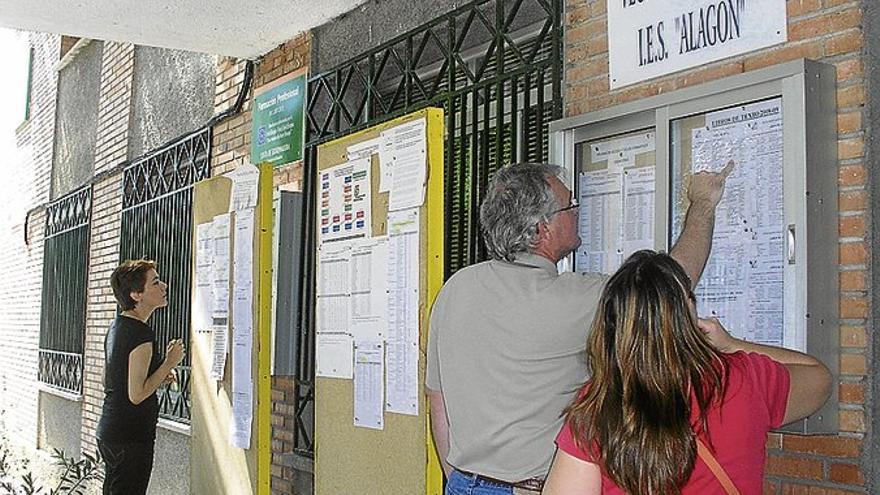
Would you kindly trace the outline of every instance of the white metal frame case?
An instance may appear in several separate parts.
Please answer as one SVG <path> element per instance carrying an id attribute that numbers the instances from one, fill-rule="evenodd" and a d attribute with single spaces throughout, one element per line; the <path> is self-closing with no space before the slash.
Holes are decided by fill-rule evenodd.
<path id="1" fill-rule="evenodd" d="M 827 364 L 834 377 L 831 398 L 820 411 L 808 418 L 784 427 L 785 431 L 807 434 L 836 432 L 838 428 L 837 380 L 839 355 L 838 274 L 838 187 L 835 67 L 831 65 L 802 59 L 585 114 L 556 121 L 550 125 L 550 156 L 552 162 L 564 166 L 569 186 L 575 191 L 575 147 L 579 143 L 645 129 L 653 129 L 655 133 L 656 181 L 654 212 L 655 249 L 668 250 L 672 242 L 672 122 L 680 118 L 772 98 L 781 98 L 783 118 L 783 211 L 786 261 L 784 267 L 784 328 L 804 337 L 801 347 Z"/>

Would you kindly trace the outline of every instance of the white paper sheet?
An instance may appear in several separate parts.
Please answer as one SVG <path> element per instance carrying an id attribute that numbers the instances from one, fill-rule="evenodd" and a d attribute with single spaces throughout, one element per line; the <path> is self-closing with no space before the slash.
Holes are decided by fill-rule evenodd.
<path id="1" fill-rule="evenodd" d="M 318 248 L 318 260 L 316 304 L 317 332 L 350 333 L 350 301 L 351 297 L 350 280 L 351 243 L 327 243 Z"/>
<path id="2" fill-rule="evenodd" d="M 350 332 L 355 341 L 380 341 L 384 339 L 387 322 L 387 314 L 386 309 L 388 296 L 387 289 L 388 258 L 387 237 L 381 237 L 353 241 L 350 261 L 351 284 L 350 289 L 351 293 L 350 304 L 351 311 Z"/>
<path id="3" fill-rule="evenodd" d="M 384 396 L 382 379 L 384 374 L 383 344 L 379 342 L 357 342 L 355 345 L 354 364 L 354 426 L 381 430 L 384 429 L 384 417 L 383 410 Z"/>
<path id="4" fill-rule="evenodd" d="M 212 314 L 214 296 L 213 291 L 213 241 L 212 222 L 196 225 L 195 283 L 195 287 L 192 308 L 192 327 L 195 332 L 211 332 L 213 327 Z"/>
<path id="5" fill-rule="evenodd" d="M 228 350 L 228 334 L 227 323 L 222 324 L 213 325 L 212 344 L 212 357 L 211 378 L 214 380 L 222 380 L 225 372 L 225 366 Z"/>
<path id="6" fill-rule="evenodd" d="M 646 153 L 655 151 L 655 140 L 653 132 L 643 132 L 645 133 L 632 134 L 590 144 L 590 150 L 591 162 L 596 163 L 607 162 L 607 168 L 618 170 L 635 164 L 635 158 L 637 154 Z"/>
<path id="7" fill-rule="evenodd" d="M 622 256 L 624 260 L 639 249 L 654 249 L 654 212 L 655 190 L 655 167 L 624 168 L 623 218 L 622 241 Z"/>
<path id="8" fill-rule="evenodd" d="M 233 276 L 232 350 L 233 389 L 242 392 L 246 389 L 252 390 L 253 308 L 253 250 L 254 228 L 254 209 L 246 209 L 235 212 L 235 230 Z"/>
<path id="9" fill-rule="evenodd" d="M 250 449 L 253 414 L 253 396 L 254 392 L 253 373 L 253 270 L 253 251 L 255 228 L 255 210 L 251 207 L 246 207 L 247 201 L 242 198 L 241 203 L 242 208 L 236 210 L 233 217 L 234 227 L 232 310 L 231 320 L 232 324 L 231 352 L 232 362 L 232 420 L 230 426 L 231 445 L 239 448 Z"/>
<path id="10" fill-rule="evenodd" d="M 590 170 L 579 173 L 577 197 L 581 205 L 579 234 L 583 242 L 576 255 L 576 271 L 612 274 L 627 257 L 636 250 L 654 248 L 654 222 L 655 164 L 649 161 L 655 150 L 655 133 L 646 131 L 589 143 Z"/>
<path id="11" fill-rule="evenodd" d="M 419 213 L 418 208 L 388 213 L 389 232 L 388 251 L 388 333 L 386 340 L 387 371 L 386 376 L 387 402 L 386 407 L 389 412 L 418 415 L 418 378 L 419 294 Z"/>
<path id="12" fill-rule="evenodd" d="M 706 126 L 692 130 L 693 171 L 719 170 L 731 159 L 737 163 L 734 172 L 727 179 L 724 196 L 718 206 L 712 252 L 696 292 L 698 309 L 702 315 L 719 317 L 731 334 L 750 341 L 804 350 L 804 338 L 783 328 L 784 219 L 783 214 L 783 136 L 781 99 L 777 98 L 706 114 Z"/>
<path id="13" fill-rule="evenodd" d="M 380 135 L 380 145 L 378 150 L 380 169 L 381 174 L 380 179 L 379 192 L 389 192 L 392 186 L 394 161 L 393 158 L 393 141 L 388 131 L 383 131 Z"/>
<path id="14" fill-rule="evenodd" d="M 213 294 L 212 319 L 223 319 L 228 318 L 230 257 L 231 227 L 231 218 L 229 213 L 215 216 L 212 222 L 212 230 L 214 242 L 213 251 L 213 263 L 212 290 Z"/>
<path id="15" fill-rule="evenodd" d="M 251 433 L 253 414 L 253 399 L 252 394 L 234 391 L 231 395 L 233 414 L 229 433 L 232 446 L 243 449 L 249 449 L 251 444 Z"/>
<path id="16" fill-rule="evenodd" d="M 356 159 L 340 165 L 323 170 L 319 174 L 321 192 L 319 202 L 320 242 L 342 239 L 371 236 L 371 200 L 370 157 Z"/>
<path id="17" fill-rule="evenodd" d="M 255 207 L 257 203 L 259 175 L 259 169 L 255 166 L 249 163 L 245 163 L 225 175 L 233 181 L 230 200 L 230 211 L 237 211 Z"/>
<path id="18" fill-rule="evenodd" d="M 427 145 L 425 123 L 423 118 L 386 130 L 386 138 L 390 141 L 393 166 L 391 171 L 392 179 L 388 208 L 390 212 L 421 206 L 424 202 L 425 188 L 427 173 L 426 165 L 427 161 Z"/>
<path id="19" fill-rule="evenodd" d="M 579 173 L 579 193 L 578 200 L 580 205 L 579 224 L 579 233 L 582 243 L 578 250 L 576 271 L 583 272 L 613 273 L 622 261 L 621 230 L 623 177 L 620 169 L 601 169 L 601 170 Z"/>
<path id="20" fill-rule="evenodd" d="M 347 158 L 349 161 L 363 158 L 369 158 L 374 154 L 378 154 L 382 141 L 381 137 L 376 138 L 360 142 L 350 146 L 347 149 Z"/>
<path id="21" fill-rule="evenodd" d="M 236 212 L 234 220 L 235 226 L 234 254 L 233 263 L 233 271 L 234 287 L 238 290 L 239 288 L 248 290 L 250 293 L 253 283 L 253 267 L 254 223 L 254 217 L 255 213 L 253 209 L 244 209 Z"/>
<path id="22" fill-rule="evenodd" d="M 352 360 L 353 354 L 352 343 L 352 339 L 350 335 L 341 333 L 318 333 L 316 336 L 316 375 L 322 377 L 352 379 Z"/>

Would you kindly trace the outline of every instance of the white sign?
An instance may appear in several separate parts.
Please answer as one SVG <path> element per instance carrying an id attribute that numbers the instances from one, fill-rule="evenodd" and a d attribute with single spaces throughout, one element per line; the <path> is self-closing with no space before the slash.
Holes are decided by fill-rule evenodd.
<path id="1" fill-rule="evenodd" d="M 785 42 L 787 38 L 786 0 L 607 0 L 610 88 L 615 89 L 663 75 Z"/>

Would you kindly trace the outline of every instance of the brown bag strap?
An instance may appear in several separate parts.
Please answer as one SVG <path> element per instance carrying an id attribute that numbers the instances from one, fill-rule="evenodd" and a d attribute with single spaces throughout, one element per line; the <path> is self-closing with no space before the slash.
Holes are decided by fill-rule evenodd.
<path id="1" fill-rule="evenodd" d="M 698 438 L 696 438 L 698 456 L 699 456 L 718 480 L 728 495 L 740 495 L 740 493 L 726 472 L 705 444 Z"/>

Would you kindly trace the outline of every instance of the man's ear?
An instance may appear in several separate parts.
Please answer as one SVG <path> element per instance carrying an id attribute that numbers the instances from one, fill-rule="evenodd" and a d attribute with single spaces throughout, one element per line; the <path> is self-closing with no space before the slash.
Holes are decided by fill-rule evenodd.
<path id="1" fill-rule="evenodd" d="M 537 227 L 537 231 L 536 240 L 538 244 L 547 239 L 551 234 L 548 222 L 542 220 L 538 222 Z"/>

